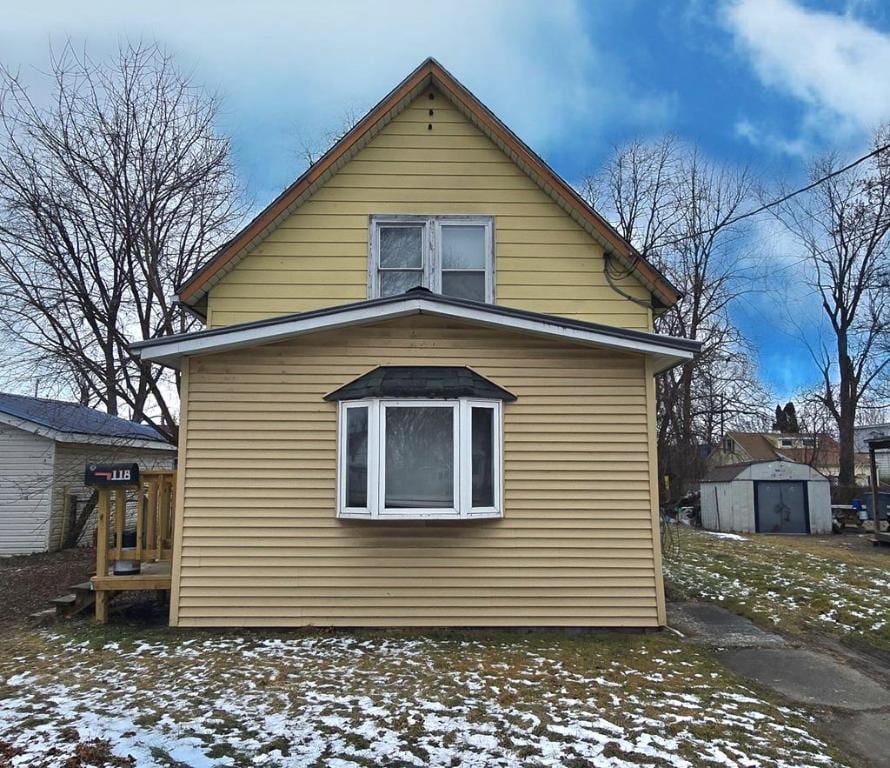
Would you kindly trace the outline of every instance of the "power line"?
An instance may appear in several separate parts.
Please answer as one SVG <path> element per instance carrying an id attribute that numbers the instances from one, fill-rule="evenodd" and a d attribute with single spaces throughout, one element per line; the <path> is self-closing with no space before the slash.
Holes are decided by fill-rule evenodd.
<path id="1" fill-rule="evenodd" d="M 702 235 L 710 234 L 731 225 L 764 212 L 784 203 L 796 196 L 816 188 L 825 182 L 852 169 L 866 161 L 890 149 L 890 142 L 874 149 L 868 153 L 804 186 L 749 211 L 730 218 L 718 225 L 687 234 L 669 241 L 658 244 L 658 248 L 668 247 Z"/>

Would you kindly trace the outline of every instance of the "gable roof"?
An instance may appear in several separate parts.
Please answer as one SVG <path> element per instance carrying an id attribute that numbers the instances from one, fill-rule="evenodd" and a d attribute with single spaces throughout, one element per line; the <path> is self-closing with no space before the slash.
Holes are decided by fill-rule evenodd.
<path id="1" fill-rule="evenodd" d="M 829 467 L 838 466 L 840 462 L 840 447 L 836 439 L 826 433 L 787 435 L 789 437 L 817 437 L 816 446 L 798 447 L 786 447 L 774 445 L 766 435 L 772 435 L 781 438 L 777 433 L 760 433 L 728 431 L 727 436 L 732 438 L 753 460 L 786 460 L 821 467 Z M 854 453 L 855 462 L 862 463 L 868 460 L 860 453 Z"/>
<path id="2" fill-rule="evenodd" d="M 118 417 L 78 404 L 62 401 L 4 393 L 0 393 L 0 422 L 52 439 L 64 442 L 78 442 L 123 445 L 134 447 L 146 447 L 173 450 L 176 449 L 153 427 Z"/>
<path id="3" fill-rule="evenodd" d="M 184 305 L 193 306 L 254 246 L 343 166 L 426 88 L 434 86 L 460 111 L 499 147 L 578 223 L 640 280 L 663 305 L 672 306 L 682 295 L 664 275 L 641 255 L 564 180 L 435 59 L 428 58 L 372 109 L 348 132 L 199 269 L 178 288 L 178 298 Z"/>
<path id="4" fill-rule="evenodd" d="M 731 431 L 726 434 L 733 439 L 750 457 L 754 461 L 762 461 L 777 460 L 777 455 L 775 449 L 762 433 L 742 432 Z"/>
<path id="5" fill-rule="evenodd" d="M 515 401 L 516 396 L 466 366 L 379 366 L 325 396 L 326 401 L 352 400 L 373 397 L 409 397 L 452 398 L 469 397 L 492 400 Z"/>
<path id="6" fill-rule="evenodd" d="M 423 288 L 414 288 L 403 294 L 359 302 L 179 335 L 166 336 L 133 344 L 130 349 L 140 358 L 175 367 L 181 358 L 196 354 L 211 353 L 287 340 L 301 335 L 351 326 L 367 324 L 419 314 L 458 320 L 478 325 L 531 334 L 621 351 L 648 354 L 655 359 L 657 372 L 692 359 L 701 350 L 701 342 L 594 323 L 440 295 Z"/>

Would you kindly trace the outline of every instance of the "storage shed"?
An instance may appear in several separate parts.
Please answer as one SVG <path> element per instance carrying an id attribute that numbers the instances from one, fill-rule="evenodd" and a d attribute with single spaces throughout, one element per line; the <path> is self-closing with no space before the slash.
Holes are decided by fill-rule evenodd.
<path id="1" fill-rule="evenodd" d="M 830 488 L 829 480 L 809 465 L 786 461 L 760 461 L 717 467 L 701 482 L 701 508 L 702 524 L 705 529 L 725 532 L 754 533 L 824 534 L 832 531 Z"/>

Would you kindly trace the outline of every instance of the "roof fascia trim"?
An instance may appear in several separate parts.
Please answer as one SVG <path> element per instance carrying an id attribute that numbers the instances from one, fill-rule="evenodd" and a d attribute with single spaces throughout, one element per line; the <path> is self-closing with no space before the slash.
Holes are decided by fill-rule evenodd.
<path id="1" fill-rule="evenodd" d="M 695 352 L 670 343 L 673 337 L 657 337 L 652 340 L 624 337 L 619 333 L 611 334 L 602 330 L 586 329 L 560 324 L 557 320 L 510 316 L 484 309 L 452 305 L 424 298 L 410 297 L 395 302 L 353 307 L 338 311 L 310 317 L 297 317 L 255 327 L 223 329 L 211 335 L 197 335 L 154 340 L 133 347 L 134 352 L 143 359 L 174 367 L 183 356 L 219 352 L 241 347 L 273 343 L 306 334 L 345 327 L 395 319 L 416 314 L 422 314 L 465 321 L 484 326 L 523 332 L 630 352 L 656 355 L 656 373 L 691 359 Z"/>

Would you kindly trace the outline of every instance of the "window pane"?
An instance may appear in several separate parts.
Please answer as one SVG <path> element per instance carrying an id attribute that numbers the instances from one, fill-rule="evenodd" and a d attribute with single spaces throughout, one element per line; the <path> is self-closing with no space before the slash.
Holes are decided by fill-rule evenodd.
<path id="1" fill-rule="evenodd" d="M 472 408 L 472 507 L 494 507 L 494 410 L 490 408 Z"/>
<path id="2" fill-rule="evenodd" d="M 379 235 L 380 243 L 380 268 L 413 268 L 418 269 L 422 267 L 422 246 L 423 226 L 389 227 L 380 227 Z"/>
<path id="3" fill-rule="evenodd" d="M 454 507 L 453 425 L 454 413 L 451 407 L 386 407 L 385 464 L 385 508 L 449 508 Z"/>
<path id="4" fill-rule="evenodd" d="M 485 228 L 480 226 L 442 226 L 441 232 L 442 242 L 442 269 L 485 269 Z"/>
<path id="5" fill-rule="evenodd" d="M 379 280 L 380 288 L 379 293 L 380 297 L 392 296 L 403 293 L 415 287 L 422 286 L 423 282 L 423 271 L 379 271 Z"/>
<path id="6" fill-rule="evenodd" d="M 467 299 L 482 302 L 486 302 L 485 277 L 485 272 L 442 272 L 442 294 L 448 296 Z"/>
<path id="7" fill-rule="evenodd" d="M 368 407 L 352 407 L 346 409 L 346 507 L 367 507 L 367 471 L 368 449 Z"/>

